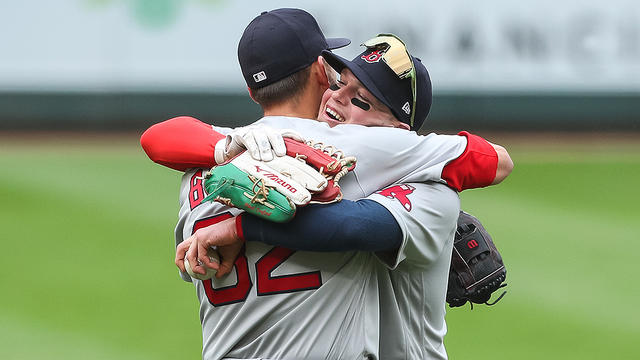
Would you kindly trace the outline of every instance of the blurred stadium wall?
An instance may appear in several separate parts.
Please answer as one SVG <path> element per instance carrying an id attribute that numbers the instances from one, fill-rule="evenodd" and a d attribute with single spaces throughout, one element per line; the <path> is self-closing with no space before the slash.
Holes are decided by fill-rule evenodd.
<path id="1" fill-rule="evenodd" d="M 579 0 L 487 0 L 480 3 L 471 0 L 382 2 L 329 0 L 321 2 L 208 0 L 26 0 L 0 2 L 0 49 L 0 130 L 31 129 L 137 130 L 177 115 L 189 115 L 221 125 L 247 124 L 260 116 L 260 109 L 248 99 L 237 61 L 236 45 L 246 24 L 263 10 L 303 6 L 317 18 L 326 35 L 350 37 L 353 45 L 335 52 L 350 59 L 361 51 L 358 44 L 380 32 L 397 33 L 429 69 L 434 87 L 434 104 L 426 126 L 435 129 L 553 130 L 640 131 L 640 2 L 633 0 Z"/>

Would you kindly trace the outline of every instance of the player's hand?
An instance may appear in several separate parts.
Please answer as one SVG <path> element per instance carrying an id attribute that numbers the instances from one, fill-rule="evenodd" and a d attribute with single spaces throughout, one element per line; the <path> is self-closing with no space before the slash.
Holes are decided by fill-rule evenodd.
<path id="1" fill-rule="evenodd" d="M 175 263 L 181 272 L 188 272 L 186 267 L 185 260 L 189 262 L 192 271 L 199 274 L 204 275 L 206 274 L 206 270 L 202 261 L 199 261 L 199 253 L 202 252 L 206 254 L 208 249 L 207 247 L 203 245 L 205 238 L 196 232 L 196 234 L 192 235 L 177 246 L 176 250 Z M 210 257 L 206 255 L 206 266 L 217 271 L 218 266 L 217 263 L 211 261 Z"/>
<path id="2" fill-rule="evenodd" d="M 182 273 L 186 272 L 184 261 L 186 254 L 190 247 L 191 243 L 191 238 L 188 238 L 179 244 L 176 249 L 175 263 L 178 268 L 179 268 Z"/>
<path id="3" fill-rule="evenodd" d="M 236 231 L 235 218 L 229 218 L 218 223 L 199 229 L 191 236 L 177 246 L 175 262 L 181 271 L 185 272 L 184 259 L 186 258 L 192 266 L 192 271 L 204 275 L 207 267 L 211 269 L 218 270 L 222 264 L 212 261 L 207 252 L 210 247 L 218 247 L 218 252 L 222 257 L 222 262 L 227 268 L 230 264 L 231 269 L 236 258 L 242 248 L 243 242 L 238 236 Z M 219 247 L 227 246 L 234 245 L 223 250 L 223 255 Z M 219 277 L 230 271 L 230 268 L 226 272 L 218 273 Z"/>
<path id="4" fill-rule="evenodd" d="M 217 270 L 216 278 L 220 278 L 231 272 L 234 266 L 236 260 L 242 251 L 244 246 L 244 242 L 239 241 L 232 244 L 218 247 L 217 250 L 220 257 L 220 264 Z"/>
<path id="5" fill-rule="evenodd" d="M 254 159 L 264 161 L 270 161 L 276 156 L 283 156 L 287 153 L 283 138 L 286 137 L 305 142 L 301 135 L 292 130 L 272 128 L 264 125 L 251 125 L 245 127 L 235 128 L 226 138 L 219 141 L 215 148 L 215 161 L 219 164 L 235 156 L 246 149 Z"/>

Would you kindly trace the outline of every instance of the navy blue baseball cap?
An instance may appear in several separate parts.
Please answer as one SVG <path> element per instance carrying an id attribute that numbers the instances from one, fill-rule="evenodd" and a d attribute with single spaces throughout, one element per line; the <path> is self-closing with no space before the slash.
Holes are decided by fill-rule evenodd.
<path id="1" fill-rule="evenodd" d="M 340 48 L 350 44 L 350 40 L 345 38 L 325 38 L 318 24 L 311 14 L 301 9 L 287 8 L 283 8 L 264 12 L 251 21 L 244 31 L 238 46 L 238 58 L 243 75 L 249 88 L 256 89 L 271 84 L 311 65 L 324 50 Z"/>
<path id="2" fill-rule="evenodd" d="M 394 116 L 400 121 L 409 125 L 412 130 L 419 130 L 426 119 L 432 105 L 432 86 L 428 71 L 418 58 L 411 56 L 416 73 L 416 102 L 415 109 L 411 109 L 413 101 L 411 78 L 400 79 L 396 74 L 382 59 L 378 51 L 368 48 L 350 61 L 328 51 L 323 51 L 322 55 L 330 66 L 340 73 L 344 68 L 348 68 L 361 83 L 379 100 L 390 109 Z M 411 122 L 411 111 L 416 111 L 412 126 Z"/>

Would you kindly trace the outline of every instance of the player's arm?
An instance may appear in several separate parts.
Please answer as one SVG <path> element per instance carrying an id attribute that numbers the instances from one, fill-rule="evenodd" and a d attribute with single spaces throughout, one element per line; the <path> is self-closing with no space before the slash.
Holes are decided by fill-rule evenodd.
<path id="1" fill-rule="evenodd" d="M 189 168 L 209 168 L 215 165 L 214 155 L 215 145 L 226 136 L 214 130 L 212 126 L 188 116 L 181 116 L 153 125 L 143 133 L 140 140 L 142 147 L 150 159 L 159 164 L 182 172 Z"/>
<path id="2" fill-rule="evenodd" d="M 481 187 L 498 184 L 504 180 L 511 172 L 514 165 L 506 149 L 502 146 L 492 143 L 481 137 L 462 130 L 458 135 L 467 137 L 467 145 L 462 155 L 446 165 L 443 170 L 443 176 L 449 185 L 458 191 L 466 189 Z M 461 165 L 462 169 L 454 169 Z M 471 174 L 471 176 L 464 174 L 466 173 Z"/>
<path id="3" fill-rule="evenodd" d="M 458 135 L 435 135 L 421 136 L 398 129 L 353 127 L 338 127 L 328 130 L 319 124 L 315 130 L 328 131 L 326 142 L 336 145 L 350 154 L 357 154 L 359 161 L 358 170 L 370 168 L 375 173 L 386 173 L 387 181 L 371 176 L 362 176 L 365 196 L 396 181 L 405 182 L 441 181 L 458 191 L 471 188 L 483 187 L 498 183 L 508 175 L 513 165 L 504 148 L 495 146 L 478 136 L 463 131 Z M 153 126 L 144 133 L 140 142 L 151 159 L 160 164 L 179 170 L 195 167 L 210 167 L 216 164 L 213 157 L 216 144 L 224 136 L 214 131 L 211 126 L 189 117 L 178 117 Z M 333 144 L 334 138 L 339 144 Z"/>
<path id="4" fill-rule="evenodd" d="M 244 213 L 236 218 L 236 232 L 240 241 L 257 241 L 272 245 L 285 247 L 297 250 L 326 252 L 358 250 L 367 251 L 383 251 L 393 249 L 399 246 L 402 238 L 402 231 L 392 215 L 385 207 L 374 201 L 367 199 L 362 199 L 357 201 L 343 200 L 339 202 L 326 205 L 310 205 L 300 209 L 292 221 L 284 224 L 268 221 L 258 217 Z"/>
<path id="5" fill-rule="evenodd" d="M 330 128 L 317 123 L 302 120 L 295 124 L 288 122 L 287 126 L 296 126 L 299 132 L 311 139 L 335 146 L 346 154 L 355 156 L 358 160 L 355 172 L 364 197 L 394 183 L 436 181 L 445 183 L 457 191 L 488 186 L 501 180 L 508 174 L 510 161 L 506 152 L 498 154 L 496 147 L 481 137 L 464 131 L 456 135 L 448 135 L 430 134 L 421 136 L 407 130 L 379 127 L 365 127 L 357 125 L 342 125 Z M 282 121 L 265 117 L 258 122 L 270 126 L 281 126 Z"/>
<path id="6" fill-rule="evenodd" d="M 343 200 L 342 202 L 328 205 L 313 205 L 302 209 L 290 223 L 278 224 L 245 213 L 236 218 L 232 236 L 237 236 L 238 241 L 256 241 L 276 246 L 282 246 L 297 250 L 326 252 L 335 251 L 374 251 L 389 268 L 395 268 L 404 258 L 418 265 L 426 265 L 438 259 L 447 241 L 452 240 L 460 208 L 460 202 L 457 193 L 442 183 L 428 183 L 398 184 L 379 191 L 364 199 L 356 201 Z"/>
<path id="7" fill-rule="evenodd" d="M 185 254 L 191 263 L 197 263 L 196 258 L 206 265 L 217 270 L 219 278 L 231 270 L 244 241 L 257 241 L 276 246 L 282 246 L 296 250 L 330 252 L 335 251 L 373 251 L 389 268 L 393 268 L 406 258 L 418 266 L 426 265 L 438 258 L 447 240 L 452 240 L 459 209 L 459 198 L 453 190 L 439 183 L 392 186 L 357 202 L 347 200 L 327 205 L 312 205 L 301 209 L 291 222 L 284 224 L 271 222 L 246 213 L 199 230 L 177 248 L 176 263 L 183 272 Z M 208 246 L 217 246 L 222 258 L 221 265 L 211 263 L 205 255 Z"/>
<path id="8" fill-rule="evenodd" d="M 244 241 L 257 241 L 276 246 L 281 246 L 296 250 L 325 252 L 362 250 L 367 251 L 394 252 L 402 243 L 403 232 L 393 216 L 385 207 L 374 201 L 365 198 L 357 201 L 346 200 L 326 205 L 310 205 L 299 210 L 295 218 L 287 224 L 276 223 L 244 213 L 238 216 L 198 230 L 189 238 L 177 247 L 175 263 L 184 272 L 184 261 L 185 255 L 191 264 L 197 264 L 196 257 L 207 266 L 218 270 L 217 277 L 221 277 L 230 271 Z M 210 246 L 217 246 L 222 259 L 221 265 L 211 263 L 206 254 L 206 249 Z M 204 269 L 200 266 L 195 266 L 194 271 L 204 274 Z"/>
<path id="9" fill-rule="evenodd" d="M 401 261 L 408 261 L 415 266 L 422 267 L 429 266 L 440 259 L 442 253 L 451 243 L 453 239 L 460 208 L 460 202 L 458 194 L 449 187 L 441 183 L 431 182 L 425 183 L 401 184 L 392 186 L 370 195 L 368 199 L 375 201 L 386 208 L 394 217 L 403 234 L 402 241 L 399 247 L 390 251 L 381 251 L 375 252 L 378 258 L 391 269 L 395 268 Z"/>
<path id="10" fill-rule="evenodd" d="M 275 129 L 258 125 L 242 127 L 235 129 L 215 127 L 191 117 L 181 116 L 154 125 L 145 131 L 141 137 L 141 145 L 151 160 L 159 164 L 181 171 L 191 168 L 209 168 L 217 164 L 221 164 L 245 150 L 256 160 L 271 161 L 274 155 L 279 156 L 285 155 L 287 151 L 283 137 L 291 138 L 300 141 L 304 141 L 301 136 L 294 131 Z"/>
<path id="11" fill-rule="evenodd" d="M 492 185 L 498 184 L 504 180 L 512 171 L 514 166 L 513 162 L 510 156 L 505 148 L 501 146 L 496 144 L 490 143 L 496 152 L 498 159 L 498 163 L 495 177 Z"/>
<path id="12" fill-rule="evenodd" d="M 462 154 L 444 166 L 442 173 L 442 177 L 450 187 L 458 191 L 473 188 L 484 187 L 497 184 L 503 181 L 511 172 L 514 165 L 506 149 L 500 145 L 494 144 L 481 137 L 462 130 L 458 135 L 463 136 L 467 138 L 467 144 Z"/>

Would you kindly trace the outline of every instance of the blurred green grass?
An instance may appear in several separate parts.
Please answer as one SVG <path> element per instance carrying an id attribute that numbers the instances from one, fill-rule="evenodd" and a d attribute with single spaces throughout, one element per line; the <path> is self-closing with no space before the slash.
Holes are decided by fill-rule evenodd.
<path id="1" fill-rule="evenodd" d="M 54 141 L 3 141 L 0 145 L 0 226 L 5 247 L 0 256 L 4 269 L 0 276 L 3 292 L 0 301 L 0 359 L 200 359 L 201 340 L 197 301 L 192 286 L 179 280 L 173 261 L 173 227 L 176 221 L 179 174 L 151 163 L 139 148 L 136 137 L 87 142 L 61 138 Z M 457 308 L 448 310 L 449 333 L 446 342 L 451 359 L 633 359 L 640 355 L 634 341 L 640 337 L 639 289 L 635 279 L 638 274 L 636 256 L 640 251 L 636 226 L 639 218 L 640 142 L 623 147 L 615 146 L 593 149 L 565 146 L 548 150 L 529 145 L 509 147 L 517 168 L 500 187 L 465 192 L 461 195 L 463 208 L 479 217 L 492 234 L 503 255 L 508 269 L 508 295 L 494 307 Z"/>
<path id="2" fill-rule="evenodd" d="M 504 258 L 507 269 L 508 294 L 495 307 L 457 308 L 448 310 L 449 334 L 446 341 L 450 357 L 456 359 L 637 359 L 640 355 L 636 341 L 640 336 L 640 312 L 636 306 L 640 301 L 640 291 L 636 279 L 639 273 L 636 257 L 640 250 L 640 237 L 637 230 L 640 213 L 637 202 L 640 197 L 640 144 L 625 147 L 612 142 L 610 147 L 587 149 L 582 144 L 556 147 L 553 151 L 532 146 L 510 151 L 515 164 L 514 172 L 498 187 L 463 192 L 461 197 L 463 208 L 477 215 L 491 233 Z"/>
<path id="3" fill-rule="evenodd" d="M 173 261 L 173 230 L 177 217 L 177 193 L 180 175 L 149 162 L 134 138 L 127 142 L 102 142 L 98 145 L 53 143 L 48 146 L 30 143 L 0 146 L 0 191 L 2 199 L 0 218 L 4 248 L 0 255 L 5 270 L 0 276 L 4 291 L 0 301 L 0 359 L 200 359 L 201 339 L 197 301 L 192 286 L 180 280 Z"/>

